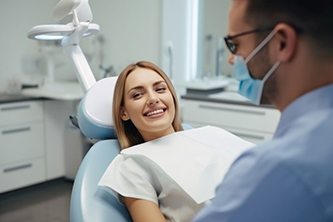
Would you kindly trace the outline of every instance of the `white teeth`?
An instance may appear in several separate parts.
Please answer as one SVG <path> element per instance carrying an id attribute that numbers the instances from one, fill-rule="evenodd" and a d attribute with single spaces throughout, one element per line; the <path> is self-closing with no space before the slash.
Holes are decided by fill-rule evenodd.
<path id="1" fill-rule="evenodd" d="M 155 110 L 146 114 L 148 116 L 156 115 L 157 114 L 165 112 L 162 110 L 164 109 L 158 109 L 160 110 Z"/>

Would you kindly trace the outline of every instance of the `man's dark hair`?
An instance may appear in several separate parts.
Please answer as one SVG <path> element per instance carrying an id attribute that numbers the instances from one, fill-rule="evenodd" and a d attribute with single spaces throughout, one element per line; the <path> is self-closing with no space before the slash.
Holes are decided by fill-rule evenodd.
<path id="1" fill-rule="evenodd" d="M 296 31 L 310 38 L 313 43 L 313 45 L 323 51 L 333 54 L 333 0 L 247 0 L 248 2 L 246 14 L 246 18 L 249 23 L 257 28 L 273 26 L 278 23 L 283 22 L 287 23 L 294 27 Z"/>

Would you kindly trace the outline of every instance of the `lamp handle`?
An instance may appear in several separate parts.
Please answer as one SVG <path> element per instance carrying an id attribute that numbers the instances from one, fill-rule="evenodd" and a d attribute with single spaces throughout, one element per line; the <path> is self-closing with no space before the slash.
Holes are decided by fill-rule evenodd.
<path id="1" fill-rule="evenodd" d="M 53 16 L 56 20 L 60 20 L 64 18 L 68 15 L 72 13 L 72 11 L 80 5 L 81 0 L 60 0 L 55 7 L 53 11 Z"/>
<path id="2" fill-rule="evenodd" d="M 60 0 L 54 9 L 53 13 L 53 17 L 57 20 L 59 21 L 67 16 L 73 13 L 75 9 L 77 16 L 79 22 L 92 22 L 93 16 L 92 17 L 92 12 L 89 4 L 89 0 Z"/>

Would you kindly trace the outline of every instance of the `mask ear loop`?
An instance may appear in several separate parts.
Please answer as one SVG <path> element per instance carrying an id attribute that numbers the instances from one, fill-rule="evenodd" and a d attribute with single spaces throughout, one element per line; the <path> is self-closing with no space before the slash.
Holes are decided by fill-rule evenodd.
<path id="1" fill-rule="evenodd" d="M 280 61 L 279 61 L 275 63 L 267 73 L 262 80 L 264 84 L 266 81 L 273 73 L 278 67 L 280 65 Z"/>
<path id="2" fill-rule="evenodd" d="M 280 65 L 280 61 L 279 61 L 275 63 L 267 73 L 262 80 L 258 80 L 262 83 L 260 88 L 259 90 L 261 94 L 265 83 L 267 80 L 274 72 L 278 67 Z M 261 101 L 262 96 L 263 95 L 259 96 L 255 102 L 255 104 L 260 105 L 260 101 Z"/>
<path id="3" fill-rule="evenodd" d="M 266 45 L 272 38 L 275 35 L 277 31 L 275 30 L 273 30 L 257 47 L 253 50 L 245 60 L 246 65 L 249 61 L 250 60 Z"/>

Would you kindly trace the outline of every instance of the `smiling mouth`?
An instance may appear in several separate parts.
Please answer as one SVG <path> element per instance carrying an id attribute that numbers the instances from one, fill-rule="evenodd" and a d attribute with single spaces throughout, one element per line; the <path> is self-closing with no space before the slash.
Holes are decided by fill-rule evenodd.
<path id="1" fill-rule="evenodd" d="M 151 117 L 152 116 L 159 115 L 165 112 L 166 110 L 166 108 L 162 109 L 159 109 L 151 111 L 148 112 L 144 114 L 144 116 Z"/>

